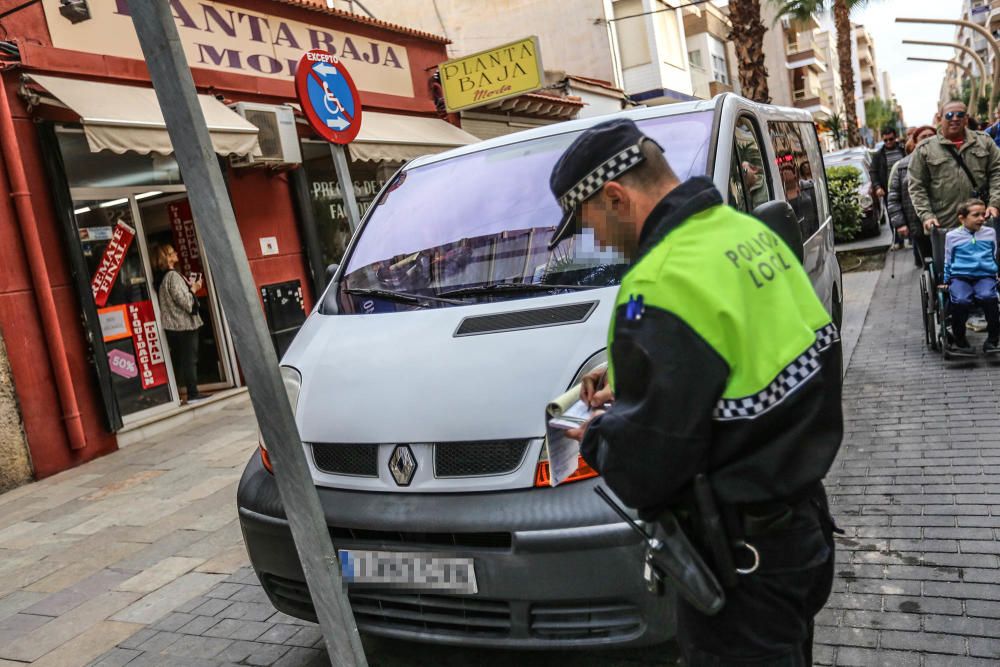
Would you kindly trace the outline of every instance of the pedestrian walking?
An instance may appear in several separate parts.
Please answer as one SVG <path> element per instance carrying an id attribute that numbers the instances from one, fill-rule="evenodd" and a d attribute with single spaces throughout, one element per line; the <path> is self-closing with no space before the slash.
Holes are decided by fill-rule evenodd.
<path id="1" fill-rule="evenodd" d="M 997 108 L 994 112 L 992 124 L 984 130 L 986 134 L 990 136 L 1000 148 L 1000 104 Z"/>
<path id="2" fill-rule="evenodd" d="M 871 161 L 870 176 L 874 196 L 880 199 L 884 199 L 889 189 L 889 176 L 893 166 L 905 156 L 904 148 L 899 144 L 896 129 L 891 126 L 887 126 L 882 129 L 882 137 L 883 145 L 875 153 Z"/>
<path id="3" fill-rule="evenodd" d="M 967 130 L 968 117 L 965 104 L 959 101 L 951 101 L 943 107 L 937 135 L 917 146 L 910 161 L 908 190 L 915 210 L 925 231 L 929 232 L 932 227 L 953 228 L 958 225 L 958 205 L 969 198 L 978 198 L 988 203 L 987 217 L 998 217 L 1000 202 L 1000 149 L 987 134 Z"/>
<path id="4" fill-rule="evenodd" d="M 900 237 L 908 237 L 911 243 L 916 267 L 923 267 L 924 259 L 932 256 L 930 240 L 924 231 L 912 202 L 908 188 L 908 173 L 913 151 L 919 143 L 936 135 L 936 129 L 930 126 L 921 126 L 908 133 L 909 137 L 905 145 L 906 156 L 895 164 L 890 174 L 887 202 L 887 208 L 892 226 Z"/>
<path id="5" fill-rule="evenodd" d="M 581 225 L 592 229 L 600 246 L 617 248 L 632 264 L 621 285 L 609 335 L 607 374 L 588 374 L 580 396 L 596 407 L 614 399 L 607 412 L 596 411 L 587 426 L 567 433 L 582 441 L 582 454 L 620 499 L 654 523 L 667 509 L 677 516 L 698 553 L 727 587 L 725 606 L 711 617 L 683 599 L 678 600 L 678 637 L 688 665 L 812 665 L 813 618 L 830 595 L 833 573 L 833 525 L 822 484 L 842 439 L 840 336 L 793 252 L 764 224 L 725 205 L 710 178 L 700 176 L 680 183 L 659 146 L 628 119 L 597 124 L 577 138 L 555 165 L 549 183 L 565 214 L 549 247 L 571 237 Z M 717 529 L 707 528 L 715 508 L 723 520 Z"/>
<path id="6" fill-rule="evenodd" d="M 154 269 L 159 272 L 158 298 L 162 324 L 165 331 L 178 386 L 185 388 L 186 393 L 182 398 L 181 405 L 205 398 L 199 393 L 197 378 L 198 330 L 203 324 L 196 295 L 203 285 L 202 276 L 186 277 L 176 270 L 179 259 L 177 252 L 170 244 L 164 244 L 155 248 L 153 255 Z"/>

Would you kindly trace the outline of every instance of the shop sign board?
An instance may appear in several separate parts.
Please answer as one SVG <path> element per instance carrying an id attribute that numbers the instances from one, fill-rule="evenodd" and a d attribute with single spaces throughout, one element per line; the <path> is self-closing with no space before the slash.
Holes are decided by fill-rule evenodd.
<path id="1" fill-rule="evenodd" d="M 108 360 L 110 371 L 118 376 L 129 379 L 134 378 L 138 376 L 138 369 L 135 356 L 122 350 L 114 349 L 108 352 Z"/>
<path id="2" fill-rule="evenodd" d="M 147 390 L 167 383 L 168 379 L 167 371 L 157 324 L 151 300 L 145 300 L 127 304 L 129 318 L 138 365 L 139 373 L 143 389 Z"/>
<path id="3" fill-rule="evenodd" d="M 360 131 L 362 120 L 362 107 L 357 88 L 349 72 L 335 55 L 323 50 L 311 50 L 303 55 L 298 65 L 295 80 L 297 96 L 304 113 L 312 128 L 323 138 L 332 143 L 344 145 L 351 142 Z"/>
<path id="4" fill-rule="evenodd" d="M 101 309 L 105 306 L 135 235 L 135 230 L 123 221 L 119 220 L 116 225 L 96 271 L 92 279 L 91 286 L 96 305 Z"/>
<path id="5" fill-rule="evenodd" d="M 172 235 L 172 244 L 178 255 L 179 259 L 177 269 L 184 277 L 191 277 L 194 273 L 204 277 L 205 273 L 190 205 L 187 199 L 172 202 L 168 207 L 168 214 Z M 205 283 L 195 296 L 202 297 L 207 296 L 207 288 Z"/>
<path id="6" fill-rule="evenodd" d="M 182 47 L 191 67 L 269 78 L 292 80 L 303 49 L 323 49 L 350 63 L 363 91 L 412 98 L 414 94 L 413 77 L 406 45 L 283 18 L 212 0 L 170 0 Z M 145 60 L 128 10 L 128 0 L 99 0 L 89 2 L 90 20 L 73 24 L 60 14 L 61 0 L 42 0 L 52 45 L 58 48 L 139 60 Z"/>
<path id="7" fill-rule="evenodd" d="M 451 112 L 473 108 L 540 89 L 545 81 L 537 37 L 533 36 L 488 50 L 444 62 L 438 67 L 447 110 Z"/>

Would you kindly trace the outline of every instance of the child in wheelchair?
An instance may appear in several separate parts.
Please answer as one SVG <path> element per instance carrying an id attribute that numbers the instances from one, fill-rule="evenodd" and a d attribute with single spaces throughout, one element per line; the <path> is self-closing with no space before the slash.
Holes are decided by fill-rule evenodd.
<path id="1" fill-rule="evenodd" d="M 962 203 L 958 209 L 960 225 L 947 233 L 945 241 L 944 268 L 944 284 L 948 287 L 950 317 L 953 342 L 952 353 L 971 357 L 974 353 L 966 335 L 966 326 L 971 308 L 976 304 L 982 309 L 987 323 L 987 340 L 983 346 L 984 353 L 992 355 L 1000 352 L 1000 306 L 998 302 L 997 282 L 999 270 L 997 260 L 997 233 L 991 226 L 984 226 L 986 219 L 986 204 L 978 199 L 971 199 Z"/>

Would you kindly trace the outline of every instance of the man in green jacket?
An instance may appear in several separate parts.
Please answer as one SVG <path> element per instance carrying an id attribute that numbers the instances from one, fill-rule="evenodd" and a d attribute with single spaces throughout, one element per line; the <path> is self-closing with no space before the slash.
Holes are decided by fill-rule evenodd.
<path id="1" fill-rule="evenodd" d="M 909 192 L 915 210 L 925 230 L 929 232 L 932 227 L 953 228 L 959 224 L 957 210 L 960 203 L 971 198 L 980 198 L 988 203 L 987 217 L 1000 217 L 1000 149 L 988 135 L 968 130 L 968 116 L 965 104 L 959 101 L 951 101 L 942 109 L 938 134 L 921 142 L 913 152 L 909 168 Z"/>
<path id="2" fill-rule="evenodd" d="M 651 521 L 668 508 L 684 519 L 685 531 L 721 581 L 736 582 L 726 592 L 726 605 L 714 617 L 702 613 L 682 599 L 678 599 L 678 637 L 688 665 L 811 665 L 813 618 L 829 596 L 833 573 L 833 527 L 821 481 L 831 465 L 842 439 L 840 340 L 838 332 L 791 249 L 763 223 L 726 206 L 711 180 L 702 176 L 679 183 L 658 145 L 628 119 L 617 119 L 588 128 L 565 152 L 554 169 L 549 183 L 565 214 L 549 247 L 571 238 L 581 224 L 593 230 L 598 246 L 620 250 L 633 263 L 622 282 L 609 335 L 608 389 L 586 397 L 594 407 L 613 394 L 612 407 L 569 436 L 582 439 L 582 455 L 620 499 Z M 693 498 L 693 480 L 704 473 L 726 527 L 723 544 L 731 545 L 731 559 L 708 548 L 709 536 L 697 514 L 705 504 Z"/>

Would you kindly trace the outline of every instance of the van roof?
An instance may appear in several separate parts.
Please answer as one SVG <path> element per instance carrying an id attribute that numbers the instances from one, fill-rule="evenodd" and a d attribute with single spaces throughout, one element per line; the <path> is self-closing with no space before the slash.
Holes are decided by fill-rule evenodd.
<path id="1" fill-rule="evenodd" d="M 740 106 L 757 112 L 771 121 L 777 116 L 813 122 L 812 114 L 804 110 L 760 104 L 731 93 L 723 93 L 711 99 L 631 109 L 601 116 L 565 121 L 513 133 L 471 144 L 440 153 L 419 157 L 407 163 L 404 170 L 426 165 L 467 154 L 544 137 L 582 130 L 612 118 L 630 118 L 636 121 L 651 118 L 667 117 L 689 113 L 714 110 L 722 105 L 728 98 L 738 102 Z"/>

